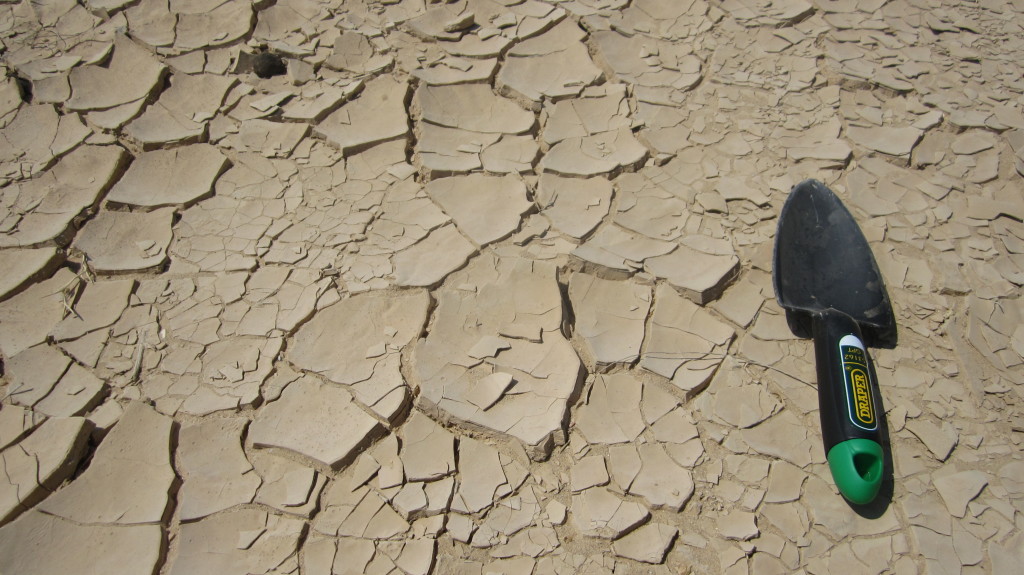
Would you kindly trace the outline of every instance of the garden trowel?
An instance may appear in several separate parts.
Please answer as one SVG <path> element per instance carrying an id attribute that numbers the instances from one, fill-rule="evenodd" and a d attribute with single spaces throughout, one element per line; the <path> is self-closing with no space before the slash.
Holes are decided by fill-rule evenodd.
<path id="1" fill-rule="evenodd" d="M 780 214 L 774 250 L 773 281 L 778 303 L 786 310 L 791 328 L 800 335 L 813 335 L 816 360 L 821 427 L 826 455 L 833 478 L 842 495 L 852 503 L 865 504 L 875 499 L 882 481 L 884 459 L 879 393 L 873 375 L 865 341 L 874 345 L 895 343 L 895 319 L 882 278 L 867 241 L 850 213 L 828 187 L 815 180 L 805 180 L 793 188 Z"/>

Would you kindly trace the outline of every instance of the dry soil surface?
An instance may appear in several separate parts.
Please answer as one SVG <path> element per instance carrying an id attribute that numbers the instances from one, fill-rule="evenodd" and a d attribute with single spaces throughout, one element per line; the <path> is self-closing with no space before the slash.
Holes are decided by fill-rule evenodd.
<path id="1" fill-rule="evenodd" d="M 1006 574 L 1024 564 L 1024 299 L 1024 1 L 824 0 L 46 0 L 0 1 L 0 460 L 0 572 L 16 574 L 300 574 L 385 573 Z M 772 291 L 771 258 L 778 214 L 792 186 L 807 177 L 824 181 L 845 201 L 870 242 L 896 311 L 898 345 L 873 351 L 893 460 L 879 498 L 866 508 L 853 508 L 838 494 L 828 469 L 819 430 L 812 344 L 793 335 Z"/>

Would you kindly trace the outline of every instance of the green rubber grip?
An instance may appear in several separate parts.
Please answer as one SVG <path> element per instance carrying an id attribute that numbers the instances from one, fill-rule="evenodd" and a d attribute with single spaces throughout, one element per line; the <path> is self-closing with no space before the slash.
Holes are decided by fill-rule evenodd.
<path id="1" fill-rule="evenodd" d="M 857 438 L 838 443 L 828 452 L 827 458 L 833 478 L 842 495 L 852 503 L 864 505 L 873 501 L 880 489 L 883 474 L 884 458 L 882 447 L 873 440 Z"/>

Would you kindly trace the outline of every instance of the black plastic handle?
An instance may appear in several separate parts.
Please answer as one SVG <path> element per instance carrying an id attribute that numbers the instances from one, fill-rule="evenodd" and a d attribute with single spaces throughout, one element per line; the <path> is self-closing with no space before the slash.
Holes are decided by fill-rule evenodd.
<path id="1" fill-rule="evenodd" d="M 818 378 L 818 390 L 821 427 L 825 450 L 833 477 L 841 493 L 853 503 L 866 504 L 873 500 L 880 488 L 883 473 L 884 461 L 877 385 L 871 376 L 868 353 L 856 321 L 839 311 L 830 309 L 813 316 L 812 323 Z"/>

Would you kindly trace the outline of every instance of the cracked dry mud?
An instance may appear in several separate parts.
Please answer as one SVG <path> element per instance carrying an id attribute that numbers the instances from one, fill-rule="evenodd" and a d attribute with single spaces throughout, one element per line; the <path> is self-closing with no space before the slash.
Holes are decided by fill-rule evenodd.
<path id="1" fill-rule="evenodd" d="M 1024 132 L 1024 2 L 894 0 L 140 0 L 0 0 L 0 452 L 0 573 L 341 575 L 346 574 L 792 573 L 969 574 L 1017 572 L 1024 559 Z M 892 447 L 893 477 L 872 509 L 855 511 L 837 494 L 821 448 L 811 342 L 794 338 L 774 298 L 770 265 L 777 215 L 792 184 L 810 176 L 830 184 L 859 220 L 883 271 L 899 322 L 899 346 L 874 353 Z"/>

